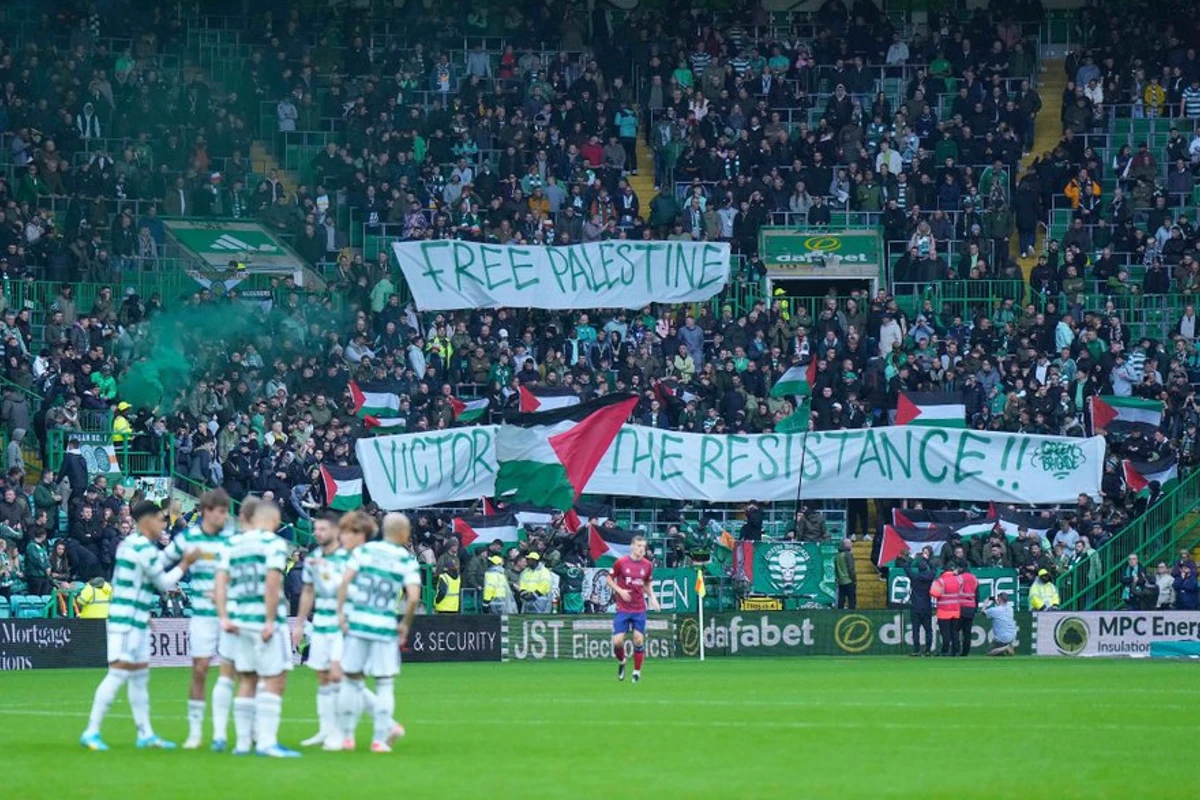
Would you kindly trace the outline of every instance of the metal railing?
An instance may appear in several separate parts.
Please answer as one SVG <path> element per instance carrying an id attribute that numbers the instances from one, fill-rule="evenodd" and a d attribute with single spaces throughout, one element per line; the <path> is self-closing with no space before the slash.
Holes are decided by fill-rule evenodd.
<path id="1" fill-rule="evenodd" d="M 1170 561 L 1176 547 L 1200 527 L 1200 470 L 1193 470 L 1156 503 L 1097 550 L 1101 563 L 1101 577 L 1085 585 L 1082 580 L 1086 564 L 1076 565 L 1057 580 L 1062 609 L 1075 611 L 1112 609 L 1121 606 L 1123 589 L 1121 575 L 1129 555 L 1137 553 L 1141 567 L 1151 569 L 1160 560 Z"/>
<path id="2" fill-rule="evenodd" d="M 111 414 L 107 428 L 101 427 L 98 422 L 76 429 L 53 428 L 47 431 L 47 467 L 57 473 L 61 468 L 65 454 L 67 441 L 74 435 L 90 433 L 106 435 L 105 442 L 112 443 L 120 472 L 127 476 L 165 476 L 171 474 L 174 458 L 173 440 L 167 439 L 167 443 L 160 452 L 134 451 L 129 433 L 121 442 L 112 442 Z"/>

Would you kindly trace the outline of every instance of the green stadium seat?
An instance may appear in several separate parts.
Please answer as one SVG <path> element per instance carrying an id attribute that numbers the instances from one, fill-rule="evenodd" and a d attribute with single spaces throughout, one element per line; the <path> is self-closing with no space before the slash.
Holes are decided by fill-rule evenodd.
<path id="1" fill-rule="evenodd" d="M 11 615 L 9 599 L 4 597 L 0 596 L 0 619 L 8 619 Z"/>

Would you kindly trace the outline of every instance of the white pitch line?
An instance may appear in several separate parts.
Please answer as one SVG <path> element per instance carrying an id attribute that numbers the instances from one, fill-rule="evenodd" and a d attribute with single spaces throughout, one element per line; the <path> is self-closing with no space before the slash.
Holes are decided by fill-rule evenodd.
<path id="1" fill-rule="evenodd" d="M 698 722 L 670 720 L 648 720 L 634 718 L 615 720 L 595 719 L 577 720 L 576 727 L 651 727 L 756 729 L 769 728 L 776 729 L 929 730 L 928 721 L 896 722 L 873 721 L 858 723 L 839 720 L 821 721 L 777 720 L 717 720 Z M 1195 731 L 1194 725 L 1144 725 L 1121 723 L 1108 724 L 1088 723 L 1070 724 L 1066 723 L 1032 724 L 1022 720 L 1014 723 L 1020 725 L 1021 729 L 1054 732 L 1073 730 L 1154 731 Z M 449 719 L 440 718 L 418 719 L 403 718 L 406 724 L 432 727 L 441 726 L 491 725 L 496 726 L 551 725 L 561 728 L 568 724 L 560 719 L 537 718 L 519 719 L 470 718 Z M 71 718 L 87 718 L 87 711 L 60 712 L 50 711 L 7 711 L 0 707 L 0 715 Z M 940 722 L 938 727 L 976 731 L 980 725 Z M 316 717 L 289 718 L 280 720 L 286 723 L 316 723 Z M 155 715 L 155 720 L 186 721 L 185 715 Z"/>

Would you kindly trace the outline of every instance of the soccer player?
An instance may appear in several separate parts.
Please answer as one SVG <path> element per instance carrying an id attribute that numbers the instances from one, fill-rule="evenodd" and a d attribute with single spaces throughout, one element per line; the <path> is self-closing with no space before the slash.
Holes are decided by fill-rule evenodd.
<path id="1" fill-rule="evenodd" d="M 227 649 L 231 656 L 227 659 L 222 656 L 221 671 L 213 691 L 212 699 L 213 709 L 213 734 L 212 751 L 223 752 L 227 746 L 229 717 L 233 706 L 236 683 L 238 678 L 234 661 L 237 649 L 237 640 L 236 635 L 227 634 L 221 626 L 218 618 L 218 626 L 228 641 L 228 646 L 219 643 L 218 648 L 223 654 Z M 249 495 L 242 500 L 236 522 L 236 531 L 247 531 L 251 529 L 251 521 L 260 501 L 257 496 Z M 251 729 L 253 731 L 253 707 L 250 707 Z M 228 609 L 232 609 L 233 603 L 227 600 Z M 214 577 L 214 609 L 215 607 L 215 575 Z"/>
<path id="2" fill-rule="evenodd" d="M 354 749 L 354 735 L 362 709 L 363 675 L 374 677 L 376 697 L 372 752 L 391 753 L 391 742 L 405 732 L 392 720 L 395 704 L 393 681 L 399 670 L 399 651 L 404 646 L 420 597 L 420 575 L 418 563 L 408 548 L 411 532 L 410 522 L 404 514 L 390 513 L 383 518 L 383 541 L 370 541 L 352 551 L 338 591 L 337 606 L 339 625 L 346 634 L 342 664 L 345 674 L 339 698 L 339 712 L 344 740 L 343 749 Z M 406 606 L 401 620 L 397 623 L 397 600 L 403 589 Z M 360 523 L 373 533 L 374 522 Z"/>
<path id="3" fill-rule="evenodd" d="M 138 530 L 121 542 L 116 551 L 113 590 L 107 627 L 107 655 L 109 671 L 96 690 L 87 728 L 80 738 L 81 745 L 93 751 L 105 751 L 109 749 L 101 737 L 101 725 L 120 688 L 125 684 L 137 731 L 136 747 L 141 748 L 173 749 L 175 745 L 156 736 L 150 723 L 149 676 L 150 647 L 149 620 L 155 591 L 166 592 L 175 588 L 184 573 L 202 554 L 194 549 L 183 553 L 177 566 L 165 573 L 156 544 L 166 526 L 165 515 L 160 507 L 150 502 L 139 502 L 131 511 Z"/>
<path id="4" fill-rule="evenodd" d="M 176 564 L 188 550 L 195 549 L 201 554 L 189 571 L 189 596 L 193 614 L 189 622 L 189 637 L 192 660 L 192 672 L 187 713 L 189 731 L 183 749 L 196 749 L 201 745 L 208 671 L 212 657 L 217 654 L 221 657 L 220 675 L 213 691 L 214 723 L 213 750 L 219 752 L 225 749 L 225 726 L 216 727 L 217 707 L 222 702 L 226 721 L 233 693 L 234 666 L 233 662 L 235 637 L 221 630 L 213 597 L 217 566 L 221 552 L 227 547 L 232 532 L 228 527 L 230 498 L 222 488 L 204 494 L 199 501 L 200 520 L 175 537 L 161 554 L 165 566 Z"/>
<path id="5" fill-rule="evenodd" d="M 658 601 L 651 590 L 652 562 L 646 555 L 647 543 L 645 537 L 639 535 L 632 538 L 630 555 L 622 557 L 616 561 L 606 582 L 616 596 L 617 611 L 613 623 L 613 644 L 614 654 L 618 662 L 617 680 L 624 680 L 626 655 L 624 646 L 626 634 L 632 628 L 634 649 L 634 670 L 632 676 L 633 683 L 639 682 L 645 654 L 645 640 L 647 604 L 656 612 L 661 610 Z"/>
<path id="6" fill-rule="evenodd" d="M 337 620 L 337 592 L 350 551 L 339 545 L 339 515 L 332 511 L 322 511 L 315 516 L 314 535 L 318 548 L 306 558 L 302 574 L 303 588 L 297 613 L 297 624 L 292 634 L 293 647 L 298 649 L 304 630 L 304 622 L 314 610 L 307 663 L 318 674 L 317 710 L 319 729 L 317 734 L 301 742 L 305 747 L 323 744 L 333 739 L 341 743 L 341 732 L 337 716 L 337 699 L 342 675 L 340 665 L 343 647 L 343 635 Z"/>
<path id="7" fill-rule="evenodd" d="M 234 718 L 236 737 L 234 755 L 247 755 L 253 745 L 258 755 L 276 758 L 295 758 L 301 754 L 279 744 L 277 739 L 287 674 L 292 669 L 292 651 L 286 627 L 287 607 L 282 593 L 283 575 L 289 555 L 289 543 L 275 534 L 280 522 L 280 512 L 273 502 L 260 501 L 250 521 L 250 528 L 233 536 L 219 563 L 215 587 L 216 608 L 223 630 L 236 634 L 235 665 L 238 676 L 237 696 L 234 702 Z"/>

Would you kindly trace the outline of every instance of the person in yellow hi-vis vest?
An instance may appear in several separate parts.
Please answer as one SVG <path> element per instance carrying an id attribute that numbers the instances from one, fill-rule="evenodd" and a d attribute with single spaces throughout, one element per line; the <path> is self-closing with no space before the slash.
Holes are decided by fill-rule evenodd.
<path id="1" fill-rule="evenodd" d="M 126 416 L 127 412 L 133 408 L 128 402 L 120 402 L 116 407 L 113 420 L 113 440 L 114 444 L 120 444 L 132 437 L 132 426 Z"/>
<path id="2" fill-rule="evenodd" d="M 549 570 L 542 564 L 540 554 L 536 552 L 531 552 L 526 555 L 527 568 L 521 573 L 518 586 L 522 603 L 521 613 L 532 613 L 545 614 L 551 612 L 551 596 L 552 582 Z"/>
<path id="3" fill-rule="evenodd" d="M 82 619 L 107 619 L 109 615 L 109 609 L 113 588 L 103 577 L 97 577 L 90 580 L 79 593 L 75 601 L 77 616 Z"/>
<path id="4" fill-rule="evenodd" d="M 507 613 L 515 613 L 515 606 L 503 565 L 503 558 L 498 555 L 493 555 L 488 558 L 489 566 L 485 573 L 484 579 L 483 600 L 484 610 L 488 613 L 500 614 Z"/>
<path id="5" fill-rule="evenodd" d="M 460 612 L 461 584 L 461 577 L 458 570 L 458 564 L 456 560 L 449 560 L 437 577 L 437 589 L 435 598 L 434 607 L 436 613 L 456 613 Z"/>

